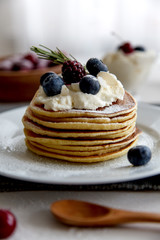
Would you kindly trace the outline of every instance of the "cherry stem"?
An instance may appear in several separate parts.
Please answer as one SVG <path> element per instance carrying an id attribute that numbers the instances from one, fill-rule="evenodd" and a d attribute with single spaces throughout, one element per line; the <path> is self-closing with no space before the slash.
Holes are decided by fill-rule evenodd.
<path id="1" fill-rule="evenodd" d="M 124 42 L 124 41 L 120 35 L 113 31 L 112 30 L 111 34 L 116 37 L 119 41 Z"/>

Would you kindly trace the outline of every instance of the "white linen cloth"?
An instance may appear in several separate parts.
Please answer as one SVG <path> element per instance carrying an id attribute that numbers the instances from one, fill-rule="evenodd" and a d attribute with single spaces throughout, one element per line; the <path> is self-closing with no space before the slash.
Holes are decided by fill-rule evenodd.
<path id="1" fill-rule="evenodd" d="M 50 205 L 55 201 L 63 199 L 77 199 L 96 203 L 112 207 L 121 208 L 136 211 L 160 212 L 160 206 L 159 202 L 160 196 L 160 192 L 87 192 L 49 191 L 41 192 L 26 192 L 4 193 L 0 193 L 0 207 L 8 209 L 14 213 L 17 219 L 17 227 L 13 235 L 8 239 L 13 240 L 27 240 L 31 239 L 36 240 L 67 240 L 104 240 L 108 239 L 113 240 L 152 240 L 150 239 L 159 240 L 159 224 L 138 223 L 132 224 L 128 224 L 115 227 L 93 228 L 81 228 L 64 225 L 56 220 L 52 215 L 50 211 Z"/>

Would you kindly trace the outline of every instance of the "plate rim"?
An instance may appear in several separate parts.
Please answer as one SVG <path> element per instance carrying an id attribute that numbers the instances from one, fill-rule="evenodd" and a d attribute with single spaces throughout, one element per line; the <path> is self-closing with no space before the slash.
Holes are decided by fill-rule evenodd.
<path id="1" fill-rule="evenodd" d="M 97 179 L 85 180 L 82 179 L 80 182 L 78 179 L 78 181 L 74 179 L 73 183 L 72 180 L 73 179 L 62 178 L 62 181 L 61 179 L 55 180 L 57 179 L 40 179 L 36 177 L 34 179 L 31 175 L 31 177 L 19 175 L 18 176 L 15 174 L 2 172 L 0 169 L 0 176 L 1 176 L 14 179 L 17 180 L 29 182 L 45 184 L 65 185 L 91 185 L 110 184 L 121 183 L 133 181 L 142 179 L 160 174 L 160 169 L 155 169 L 155 170 L 150 172 L 150 173 L 147 172 L 140 176 L 134 176 L 134 175 L 129 177 L 127 176 L 122 179 L 121 178 L 117 178 L 114 180 Z M 150 103 L 142 102 L 138 102 L 138 108 L 147 108 L 151 110 L 155 110 L 160 112 L 160 107 L 156 105 Z M 1 116 L 9 115 L 15 113 L 13 112 L 26 111 L 24 110 L 28 107 L 26 106 L 21 106 L 23 107 L 19 107 L 9 110 L 3 111 L 0 115 Z"/>

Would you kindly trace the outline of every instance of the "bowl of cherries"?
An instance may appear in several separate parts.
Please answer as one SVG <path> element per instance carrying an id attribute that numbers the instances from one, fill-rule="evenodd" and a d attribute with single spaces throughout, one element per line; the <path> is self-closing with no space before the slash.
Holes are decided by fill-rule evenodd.
<path id="1" fill-rule="evenodd" d="M 57 74 L 61 72 L 61 65 L 54 64 L 52 61 L 44 59 L 40 59 L 35 53 L 29 52 L 30 53 L 22 54 L 16 54 L 11 56 L 5 57 L 0 59 L 0 101 L 30 101 L 34 95 L 39 86 L 39 82 L 40 76 L 44 74 L 47 71 L 53 71 Z"/>

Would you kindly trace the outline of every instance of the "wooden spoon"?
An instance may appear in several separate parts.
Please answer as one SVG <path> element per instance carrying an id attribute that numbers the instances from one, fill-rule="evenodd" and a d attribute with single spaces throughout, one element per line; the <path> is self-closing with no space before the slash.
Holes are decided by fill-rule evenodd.
<path id="1" fill-rule="evenodd" d="M 51 211 L 56 218 L 62 222 L 69 225 L 76 226 L 92 227 L 95 226 L 112 226 L 125 223 L 138 222 L 152 222 L 159 223 L 160 221 L 160 214 L 141 212 L 136 212 L 124 210 L 116 209 L 95 204 L 87 202 L 76 200 L 63 200 L 55 202 L 51 205 Z"/>

